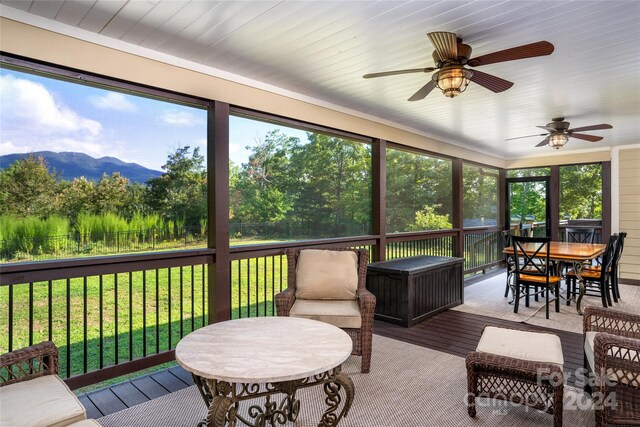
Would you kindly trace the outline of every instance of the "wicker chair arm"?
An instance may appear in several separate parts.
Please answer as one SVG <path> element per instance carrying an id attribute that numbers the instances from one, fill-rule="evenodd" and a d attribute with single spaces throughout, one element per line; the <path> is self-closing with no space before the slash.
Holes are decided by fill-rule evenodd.
<path id="1" fill-rule="evenodd" d="M 595 335 L 594 344 L 594 358 L 596 374 L 609 376 L 608 380 L 618 382 L 624 378 L 633 382 L 636 387 L 640 387 L 640 340 L 604 333 L 599 333 Z M 603 380 L 601 384 L 606 383 Z M 611 377 L 615 375 L 615 379 Z"/>
<path id="2" fill-rule="evenodd" d="M 369 290 L 362 288 L 357 291 L 358 303 L 363 320 L 367 319 L 371 319 L 371 323 L 373 320 L 376 303 L 376 298 Z"/>
<path id="3" fill-rule="evenodd" d="M 46 375 L 53 375 L 58 373 L 58 350 L 53 342 L 47 341 L 8 353 L 0 355 L 0 387 L 23 381 L 25 381 Z"/>
<path id="4" fill-rule="evenodd" d="M 584 308 L 583 323 L 583 330 L 585 333 L 590 331 L 607 333 L 624 337 L 631 338 L 640 339 L 640 315 L 632 314 L 609 309 L 605 309 L 601 307 L 588 306 Z"/>
<path id="5" fill-rule="evenodd" d="M 551 363 L 528 361 L 520 359 L 483 352 L 470 352 L 466 358 L 466 363 L 467 369 L 473 372 L 480 372 L 487 371 L 505 378 L 514 378 L 529 381 L 535 383 L 539 381 L 549 381 L 555 387 L 562 386 L 562 370 L 558 365 Z"/>
<path id="6" fill-rule="evenodd" d="M 288 317 L 289 313 L 295 301 L 295 288 L 290 287 L 284 291 L 275 295 L 275 299 L 277 312 L 277 316 Z"/>

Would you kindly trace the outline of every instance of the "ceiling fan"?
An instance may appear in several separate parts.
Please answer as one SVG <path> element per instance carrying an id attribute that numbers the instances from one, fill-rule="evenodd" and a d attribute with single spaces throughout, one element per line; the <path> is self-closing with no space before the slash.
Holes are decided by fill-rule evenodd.
<path id="1" fill-rule="evenodd" d="M 539 128 L 545 129 L 548 133 L 539 134 L 510 138 L 506 140 L 511 140 L 539 136 L 546 136 L 546 138 L 535 146 L 538 147 L 548 145 L 553 148 L 558 149 L 565 145 L 570 137 L 585 140 L 591 142 L 597 142 L 603 139 L 603 137 L 580 133 L 575 133 L 577 132 L 610 129 L 613 127 L 608 124 L 603 124 L 593 125 L 570 129 L 570 123 L 565 121 L 563 117 L 552 118 L 552 121 L 545 126 L 536 126 Z"/>
<path id="2" fill-rule="evenodd" d="M 436 66 L 432 67 L 398 70 L 374 73 L 363 75 L 364 79 L 393 75 L 415 73 L 427 73 L 438 70 L 433 74 L 432 79 L 407 100 L 414 101 L 423 99 L 437 86 L 445 96 L 452 98 L 464 92 L 470 80 L 496 93 L 502 92 L 512 87 L 513 83 L 498 77 L 478 71 L 469 69 L 464 66 L 476 67 L 496 63 L 547 55 L 551 54 L 554 50 L 554 45 L 546 41 L 541 41 L 504 50 L 480 56 L 470 59 L 472 50 L 470 46 L 462 43 L 462 39 L 457 37 L 456 33 L 444 32 L 432 32 L 427 35 L 436 49 L 432 55 Z"/>

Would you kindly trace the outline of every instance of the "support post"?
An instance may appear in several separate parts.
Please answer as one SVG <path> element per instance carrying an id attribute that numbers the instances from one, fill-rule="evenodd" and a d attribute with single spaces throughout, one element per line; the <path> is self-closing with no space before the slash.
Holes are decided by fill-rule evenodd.
<path id="1" fill-rule="evenodd" d="M 500 229 L 504 230 L 508 230 L 510 226 L 510 222 L 506 221 L 506 169 L 499 169 L 498 172 L 498 222 Z"/>
<path id="2" fill-rule="evenodd" d="M 612 232 L 612 218 L 611 211 L 612 207 L 611 186 L 612 178 L 611 161 L 604 161 L 602 164 L 602 220 L 601 243 L 606 243 Z"/>
<path id="3" fill-rule="evenodd" d="M 559 240 L 560 204 L 560 174 L 558 164 L 550 167 L 550 206 L 549 208 L 550 216 L 548 220 L 550 224 L 550 234 L 551 240 Z"/>
<path id="4" fill-rule="evenodd" d="M 218 321 L 229 320 L 231 316 L 231 282 L 229 240 L 229 104 L 214 101 L 209 104 L 208 115 L 207 153 L 208 199 L 208 248 L 215 249 L 215 256 L 214 263 L 209 265 L 208 278 L 208 320 L 210 324 Z"/>
<path id="5" fill-rule="evenodd" d="M 386 140 L 375 139 L 372 144 L 372 206 L 372 233 L 378 236 L 376 244 L 373 253 L 373 261 L 384 261 L 386 258 L 386 164 Z"/>
<path id="6" fill-rule="evenodd" d="M 452 207 L 453 213 L 452 224 L 453 228 L 457 230 L 456 242 L 453 256 L 464 258 L 464 237 L 463 214 L 463 163 L 462 159 L 456 158 L 452 160 L 452 194 L 453 200 Z"/>

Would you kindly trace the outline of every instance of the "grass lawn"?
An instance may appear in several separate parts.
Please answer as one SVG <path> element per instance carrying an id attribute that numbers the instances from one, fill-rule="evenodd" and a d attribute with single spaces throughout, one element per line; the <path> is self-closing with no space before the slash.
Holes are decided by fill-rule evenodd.
<path id="1" fill-rule="evenodd" d="M 37 343 L 51 338 L 58 347 L 60 354 L 60 374 L 67 377 L 67 356 L 69 360 L 69 374 L 74 375 L 174 348 L 181 337 L 207 323 L 207 267 L 199 266 L 180 267 L 70 279 L 0 287 L 0 354 L 9 350 L 9 315 L 11 320 L 12 349 L 27 347 L 30 341 Z M 286 271 L 286 258 L 280 256 L 247 259 L 232 262 L 232 288 L 231 292 L 232 318 L 271 315 L 275 313 L 274 295 L 286 287 L 286 280 L 281 273 Z M 11 313 L 9 305 L 10 293 L 12 298 Z"/>

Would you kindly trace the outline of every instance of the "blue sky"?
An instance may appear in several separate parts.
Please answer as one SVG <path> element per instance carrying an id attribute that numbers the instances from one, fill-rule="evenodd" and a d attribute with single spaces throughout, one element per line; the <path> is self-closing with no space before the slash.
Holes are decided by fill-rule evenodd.
<path id="1" fill-rule="evenodd" d="M 76 151 L 95 157 L 112 156 L 128 162 L 134 162 L 159 171 L 166 160 L 167 154 L 182 146 L 200 147 L 201 154 L 206 155 L 206 111 L 199 109 L 29 74 L 4 69 L 0 69 L 0 154 L 23 153 L 39 151 Z M 230 125 L 230 159 L 239 164 L 247 161 L 248 152 L 245 147 L 253 145 L 269 131 L 276 128 L 282 128 L 272 124 L 231 116 Z M 285 133 L 306 140 L 304 132 L 288 128 Z"/>

